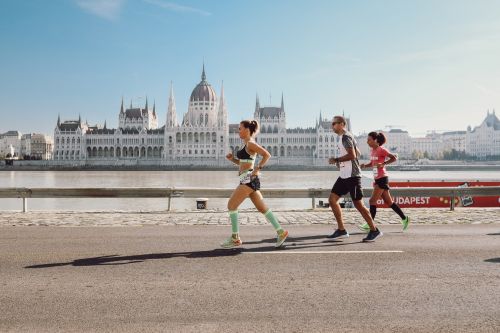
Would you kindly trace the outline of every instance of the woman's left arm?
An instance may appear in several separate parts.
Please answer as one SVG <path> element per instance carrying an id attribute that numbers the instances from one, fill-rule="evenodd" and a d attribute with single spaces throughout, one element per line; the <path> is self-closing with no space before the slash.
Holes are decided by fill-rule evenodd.
<path id="1" fill-rule="evenodd" d="M 390 153 L 388 153 L 387 156 L 389 159 L 383 163 L 386 164 L 384 165 L 390 164 L 396 161 L 397 159 L 397 158 L 394 154 Z"/>
<path id="2" fill-rule="evenodd" d="M 247 148 L 253 153 L 257 153 L 257 154 L 262 156 L 262 158 L 259 163 L 254 169 L 255 170 L 251 173 L 257 175 L 259 170 L 261 170 L 267 162 L 270 159 L 271 155 L 266 149 L 256 143 L 252 142 L 248 142 L 247 144 Z"/>

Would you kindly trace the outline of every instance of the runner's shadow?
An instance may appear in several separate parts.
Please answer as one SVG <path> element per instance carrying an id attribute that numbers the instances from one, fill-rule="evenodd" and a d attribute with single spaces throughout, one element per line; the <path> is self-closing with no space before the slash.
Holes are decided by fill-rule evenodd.
<path id="1" fill-rule="evenodd" d="M 493 258 L 484 260 L 485 262 L 496 263 L 500 263 L 500 257 L 496 258 Z"/>
<path id="2" fill-rule="evenodd" d="M 310 244 L 331 243 L 340 242 L 343 240 L 339 240 L 331 239 L 327 238 L 327 235 L 318 235 L 314 236 L 310 236 L 298 237 L 289 236 L 287 239 L 285 244 L 295 243 L 300 242 L 311 240 L 318 240 L 322 238 L 323 242 L 313 243 L 307 243 Z M 257 241 L 244 241 L 244 244 L 248 244 L 253 245 L 268 243 L 274 243 L 276 242 L 276 238 L 268 238 L 270 239 L 265 239 Z M 367 234 L 368 233 L 358 232 L 354 232 L 352 233 L 348 233 L 352 236 L 358 235 L 362 235 L 366 236 Z"/>
<path id="3" fill-rule="evenodd" d="M 289 236 L 286 241 L 286 243 L 295 242 L 300 242 L 308 240 L 326 239 L 326 235 L 316 235 L 318 236 L 313 236 L 295 237 Z M 265 239 L 257 241 L 245 241 L 244 244 L 249 244 L 253 245 L 267 243 L 274 243 L 276 242 L 276 238 L 271 238 L 269 239 Z"/>
<path id="4" fill-rule="evenodd" d="M 490 233 L 486 235 L 496 236 L 500 236 L 500 232 L 498 233 Z"/>
<path id="5" fill-rule="evenodd" d="M 181 257 L 188 258 L 200 258 L 223 257 L 227 257 L 239 255 L 242 251 L 242 249 L 215 249 L 215 250 L 192 252 L 162 253 L 156 253 L 139 255 L 123 256 L 113 255 L 79 259 L 70 262 L 62 263 L 53 263 L 27 266 L 23 268 L 46 268 L 64 266 L 90 266 L 113 265 L 122 265 L 143 262 L 147 260 L 160 259 L 168 259 Z"/>
<path id="6" fill-rule="evenodd" d="M 310 243 L 302 245 L 290 244 L 284 247 L 278 248 L 271 246 L 247 249 L 243 248 L 227 249 L 217 249 L 205 251 L 191 252 L 157 253 L 138 255 L 121 256 L 117 255 L 113 255 L 96 257 L 79 259 L 70 262 L 58 263 L 53 263 L 34 265 L 23 267 L 26 268 L 48 268 L 64 266 L 100 266 L 121 265 L 137 263 L 143 262 L 149 260 L 161 259 L 182 258 L 194 259 L 201 258 L 226 257 L 236 256 L 246 252 L 264 252 L 280 250 L 295 249 L 318 248 L 349 245 L 355 244 L 358 242 L 347 243 L 326 241 L 319 243 Z"/>

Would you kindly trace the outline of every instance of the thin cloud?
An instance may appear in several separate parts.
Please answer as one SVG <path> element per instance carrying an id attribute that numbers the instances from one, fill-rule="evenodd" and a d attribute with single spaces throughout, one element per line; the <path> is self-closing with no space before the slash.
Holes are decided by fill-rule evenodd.
<path id="1" fill-rule="evenodd" d="M 120 15 L 121 10 L 124 4 L 125 0 L 76 0 L 76 4 L 81 8 L 87 12 L 105 19 L 113 21 L 118 19 Z"/>
<path id="2" fill-rule="evenodd" d="M 474 83 L 473 86 L 480 91 L 487 95 L 493 96 L 496 97 L 500 95 L 498 91 L 493 90 L 483 85 L 478 83 Z"/>
<path id="3" fill-rule="evenodd" d="M 462 55 L 466 53 L 480 54 L 482 52 L 489 52 L 498 50 L 497 42 L 500 38 L 500 35 L 498 33 L 478 38 L 472 38 L 459 41 L 435 48 L 408 53 L 404 53 L 397 56 L 389 61 L 392 63 L 406 64 L 407 63 L 432 61 L 439 60 L 446 60 L 453 56 Z"/>
<path id="4" fill-rule="evenodd" d="M 212 15 L 211 13 L 203 10 L 191 7 L 180 5 L 175 3 L 157 0 L 142 0 L 145 2 L 152 5 L 157 6 L 164 9 L 177 12 L 191 13 L 195 13 L 204 16 L 208 16 Z"/>

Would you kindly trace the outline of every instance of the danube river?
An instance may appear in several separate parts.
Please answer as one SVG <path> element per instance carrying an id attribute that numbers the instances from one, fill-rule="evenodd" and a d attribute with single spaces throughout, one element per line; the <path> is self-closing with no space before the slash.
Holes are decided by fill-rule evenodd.
<path id="1" fill-rule="evenodd" d="M 234 188 L 238 183 L 237 171 L 1 171 L 0 176 L 0 187 L 56 187 L 144 187 L 213 188 Z M 111 198 L 72 198 L 70 199 L 29 199 L 28 204 L 29 210 L 46 211 L 62 210 L 71 211 L 162 211 L 167 209 L 167 200 L 155 198 L 148 199 L 124 198 L 115 199 Z M 331 188 L 338 175 L 337 171 L 264 171 L 261 176 L 262 188 Z M 491 180 L 500 181 L 500 171 L 394 171 L 390 173 L 391 180 L 447 180 L 462 181 Z M 268 199 L 267 204 L 274 209 L 298 209 L 311 207 L 311 199 Z M 176 210 L 190 210 L 196 208 L 195 199 L 191 198 L 175 198 L 172 202 L 172 208 Z M 0 199 L 0 210 L 22 210 L 22 199 Z M 209 209 L 225 209 L 227 199 L 210 198 L 208 204 Z M 363 187 L 371 186 L 371 171 L 363 172 Z M 249 199 L 240 208 L 247 208 L 253 207 Z"/>

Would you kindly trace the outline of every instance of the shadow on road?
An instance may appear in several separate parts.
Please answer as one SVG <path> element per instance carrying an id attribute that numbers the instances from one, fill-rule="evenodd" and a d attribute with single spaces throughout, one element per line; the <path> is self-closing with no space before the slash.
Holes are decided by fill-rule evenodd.
<path id="1" fill-rule="evenodd" d="M 189 252 L 163 253 L 156 253 L 139 255 L 123 256 L 116 255 L 104 256 L 89 258 L 77 259 L 73 261 L 64 263 L 53 263 L 27 266 L 24 268 L 46 268 L 62 266 L 85 266 L 108 265 L 121 265 L 142 262 L 146 260 L 161 259 L 169 259 L 178 257 L 193 258 L 225 257 L 239 255 L 242 251 L 242 249 L 232 249 L 228 250 L 224 249 L 214 249 L 216 250 Z"/>
<path id="2" fill-rule="evenodd" d="M 485 262 L 496 263 L 500 263 L 500 257 L 498 258 L 493 258 L 484 260 Z"/>
<path id="3" fill-rule="evenodd" d="M 326 238 L 327 235 L 313 235 L 315 236 L 311 236 L 297 237 L 289 236 L 286 241 L 286 244 L 294 243 L 312 240 L 316 240 L 320 239 L 324 241 L 321 242 L 313 243 L 308 243 L 306 244 L 311 244 L 330 243 L 335 242 L 335 240 L 331 240 Z M 244 244 L 248 244 L 255 245 L 259 244 L 270 243 L 274 244 L 276 242 L 276 238 L 268 238 L 270 239 L 265 239 L 257 241 L 244 241 Z M 358 232 L 352 232 L 354 233 L 350 233 L 349 232 L 350 236 L 357 235 L 365 235 L 368 233 Z"/>
<path id="4" fill-rule="evenodd" d="M 500 236 L 500 232 L 498 233 L 490 233 L 486 235 L 496 236 Z"/>
<path id="5" fill-rule="evenodd" d="M 291 238 L 285 247 L 277 248 L 273 246 L 268 246 L 253 248 L 217 249 L 205 251 L 182 252 L 164 253 L 156 253 L 137 255 L 122 256 L 116 255 L 102 256 L 89 258 L 77 259 L 73 261 L 61 263 L 53 263 L 34 265 L 23 267 L 26 268 L 48 268 L 64 266 L 92 266 L 121 265 L 130 264 L 143 262 L 147 260 L 166 259 L 177 258 L 182 257 L 192 259 L 201 258 L 226 257 L 235 256 L 246 252 L 248 253 L 290 250 L 313 248 L 319 248 L 357 244 L 363 242 L 345 242 L 325 241 L 316 243 L 298 244 L 294 243 L 300 238 Z M 272 239 L 268 241 L 274 243 L 276 239 Z M 254 242 L 255 243 L 261 243 L 266 241 Z M 311 237 L 305 237 L 303 238 L 311 239 Z M 251 242 L 243 244 L 253 244 Z"/>

